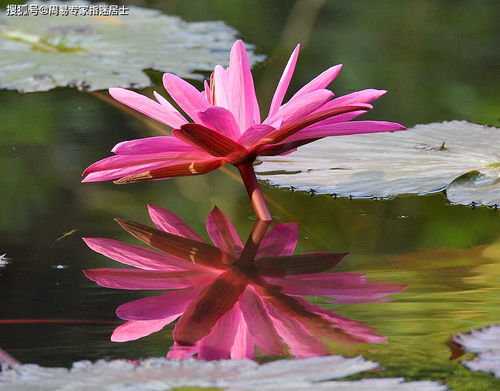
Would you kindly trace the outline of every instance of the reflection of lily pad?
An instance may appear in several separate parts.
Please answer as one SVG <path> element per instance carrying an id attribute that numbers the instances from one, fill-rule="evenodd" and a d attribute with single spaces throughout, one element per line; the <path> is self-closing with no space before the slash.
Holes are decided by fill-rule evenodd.
<path id="1" fill-rule="evenodd" d="M 489 327 L 477 330 L 473 330 L 469 333 L 465 334 L 460 334 L 452 339 L 455 342 L 462 346 L 467 352 L 478 353 L 478 356 L 472 360 L 462 362 L 470 369 L 476 371 L 489 372 L 493 373 L 495 377 L 500 378 L 500 325 L 495 325 Z"/>
<path id="2" fill-rule="evenodd" d="M 349 358 L 338 356 L 331 356 L 292 360 L 280 360 L 260 365 L 250 360 L 222 360 L 218 361 L 186 360 L 146 359 L 136 363 L 126 360 L 105 361 L 101 360 L 94 363 L 86 361 L 76 362 L 70 370 L 63 368 L 45 368 L 34 364 L 17 365 L 0 373 L 0 390 L 33 390 L 42 391 L 63 388 L 69 390 L 97 389 L 102 390 L 128 390 L 133 389 L 138 391 L 206 388 L 220 390 L 245 391 L 262 390 L 302 390 L 306 389 L 348 391 L 374 390 L 397 391 L 444 391 L 446 387 L 435 382 L 425 381 L 405 382 L 401 378 L 379 379 L 365 379 L 357 381 L 324 381 L 328 379 L 340 378 L 375 368 L 377 364 L 359 357 Z"/>
<path id="3" fill-rule="evenodd" d="M 156 10 L 129 6 L 129 15 L 117 16 L 6 16 L 5 10 L 0 11 L 0 87 L 24 92 L 45 91 L 58 86 L 76 86 L 96 90 L 112 87 L 129 87 L 142 88 L 152 84 L 143 69 L 152 69 L 174 73 L 184 78 L 201 78 L 197 71 L 209 71 L 217 64 L 224 64 L 228 58 L 228 50 L 235 39 L 236 31 L 221 22 L 206 22 L 188 23 L 176 17 L 164 15 Z M 32 2 L 27 4 L 35 4 L 91 5 L 84 1 L 44 2 Z"/>
<path id="4" fill-rule="evenodd" d="M 461 204 L 500 205 L 500 149 L 498 141 L 500 137 L 500 129 L 470 123 L 463 121 L 448 122 L 419 125 L 406 131 L 393 133 L 363 134 L 322 139 L 301 148 L 291 155 L 263 158 L 263 164 L 257 167 L 261 179 L 269 179 L 271 184 L 303 190 L 308 190 L 340 196 L 365 197 L 390 197 L 402 194 L 423 194 L 446 190 L 451 202 Z M 472 171 L 476 171 L 468 176 L 456 179 Z"/>

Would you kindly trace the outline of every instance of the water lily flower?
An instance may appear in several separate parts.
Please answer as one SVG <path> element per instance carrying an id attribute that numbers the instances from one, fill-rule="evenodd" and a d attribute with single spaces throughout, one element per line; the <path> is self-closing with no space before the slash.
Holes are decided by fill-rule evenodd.
<path id="1" fill-rule="evenodd" d="M 138 339 L 157 331 L 179 318 L 173 333 L 175 343 L 168 355 L 172 358 L 185 358 L 196 354 L 201 359 L 252 358 L 256 346 L 266 355 L 284 354 L 284 342 L 288 346 L 291 354 L 300 357 L 328 354 L 328 348 L 319 338 L 328 338 L 347 343 L 378 343 L 386 340 L 370 328 L 312 304 L 301 296 L 316 295 L 329 297 L 337 303 L 385 300 L 384 295 L 401 291 L 404 287 L 391 284 L 369 282 L 361 275 L 353 273 L 321 273 L 337 265 L 346 254 L 319 252 L 292 256 L 298 239 L 297 225 L 293 223 L 281 223 L 267 231 L 269 223 L 258 220 L 244 246 L 234 226 L 219 209 L 214 208 L 207 218 L 206 224 L 208 233 L 214 245 L 209 244 L 176 215 L 166 209 L 150 206 L 148 211 L 157 229 L 125 220 L 116 220 L 123 228 L 140 240 L 160 251 L 151 250 L 110 239 L 89 238 L 83 239 L 92 250 L 137 269 L 93 269 L 85 271 L 86 276 L 100 285 L 108 288 L 141 290 L 164 290 L 163 295 L 144 298 L 118 306 L 117 316 L 128 321 L 114 330 L 111 340 L 121 342 Z"/>
<path id="2" fill-rule="evenodd" d="M 367 89 L 336 98 L 332 92 L 326 88 L 340 72 L 341 64 L 331 67 L 309 82 L 293 95 L 287 102 L 283 103 L 298 57 L 300 45 L 295 48 L 287 64 L 274 94 L 267 117 L 262 121 L 246 50 L 242 41 L 238 41 L 232 46 L 228 68 L 216 66 L 209 83 L 205 82 L 205 89 L 201 91 L 175 75 L 167 73 L 163 75 L 163 83 L 167 91 L 183 112 L 179 111 L 162 96 L 155 92 L 155 100 L 126 89 L 112 88 L 108 91 L 118 101 L 172 128 L 172 136 L 161 136 L 121 142 L 111 150 L 115 155 L 92 164 L 83 173 L 85 182 L 112 180 L 119 184 L 148 180 L 166 179 L 177 176 L 198 175 L 210 172 L 226 164 L 232 164 L 238 168 L 256 213 L 261 220 L 272 220 L 256 177 L 252 165 L 258 155 L 274 155 L 291 153 L 299 146 L 325 137 L 361 133 L 392 131 L 405 129 L 401 124 L 382 121 L 350 121 L 373 107 L 370 103 L 387 92 L 383 90 Z"/>

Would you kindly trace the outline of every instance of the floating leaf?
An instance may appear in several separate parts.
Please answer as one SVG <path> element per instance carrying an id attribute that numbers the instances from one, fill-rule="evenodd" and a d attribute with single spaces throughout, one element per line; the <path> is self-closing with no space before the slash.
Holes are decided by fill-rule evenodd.
<path id="1" fill-rule="evenodd" d="M 473 171 L 462 176 L 453 181 L 446 189 L 447 198 L 453 203 L 458 204 L 470 204 L 472 201 L 474 204 L 487 205 L 500 205 L 500 167 L 495 165 L 480 172 Z"/>
<path id="2" fill-rule="evenodd" d="M 500 324 L 477 330 L 473 330 L 469 333 L 460 334 L 452 339 L 452 341 L 462 346 L 467 352 L 478 353 L 478 356 L 472 360 L 464 361 L 463 364 L 472 370 L 476 371 L 489 372 L 493 373 L 495 377 L 500 378 Z"/>
<path id="3" fill-rule="evenodd" d="M 15 89 L 22 92 L 45 91 L 60 86 L 74 86 L 92 91 L 114 87 L 144 88 L 152 83 L 143 70 L 148 69 L 174 73 L 183 78 L 202 78 L 199 72 L 212 70 L 216 64 L 225 64 L 229 56 L 228 51 L 235 39 L 236 31 L 219 21 L 188 23 L 177 17 L 164 15 L 155 10 L 130 6 L 129 15 L 107 16 L 41 16 L 6 16 L 5 10 L 0 12 L 0 88 Z M 74 0 L 70 1 L 30 2 L 27 4 L 61 5 L 90 7 L 90 2 Z"/>
<path id="4" fill-rule="evenodd" d="M 294 360 L 280 360 L 261 365 L 249 360 L 222 360 L 218 361 L 186 360 L 169 360 L 161 358 L 145 359 L 134 363 L 128 360 L 100 361 L 93 363 L 86 361 L 75 362 L 71 369 L 61 368 L 45 368 L 34 364 L 18 365 L 0 372 L 0 391 L 20 390 L 31 391 L 50 391 L 63 388 L 68 391 L 97 389 L 102 390 L 129 390 L 140 391 L 169 390 L 192 387 L 237 391 L 272 390 L 326 390 L 349 391 L 373 390 L 398 391 L 444 391 L 446 387 L 436 382 L 426 381 L 405 382 L 399 378 L 377 379 L 365 379 L 357 381 L 325 381 L 331 379 L 344 377 L 375 368 L 377 364 L 359 357 L 347 358 L 340 356 L 329 356 Z"/>
<path id="5" fill-rule="evenodd" d="M 500 205 L 500 150 L 499 146 L 500 132 L 498 128 L 484 126 L 461 121 L 448 122 L 419 125 L 406 131 L 391 133 L 363 134 L 322 139 L 301 148 L 291 155 L 263 158 L 263 163 L 256 168 L 261 179 L 268 179 L 271 184 L 346 197 L 391 197 L 402 194 L 425 194 L 445 190 L 451 202 L 459 204 Z M 467 178 L 462 176 L 473 171 Z"/>

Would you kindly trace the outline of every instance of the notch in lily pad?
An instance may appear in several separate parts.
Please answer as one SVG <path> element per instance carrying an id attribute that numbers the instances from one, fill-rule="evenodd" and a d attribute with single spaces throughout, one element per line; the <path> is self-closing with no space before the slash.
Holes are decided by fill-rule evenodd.
<path id="1" fill-rule="evenodd" d="M 228 49 L 236 38 L 237 32 L 222 22 L 215 21 L 188 23 L 177 17 L 165 15 L 156 10 L 129 6 L 129 15 L 109 16 L 51 16 L 47 15 L 7 16 L 5 10 L 0 10 L 0 88 L 28 92 L 45 91 L 58 87 L 70 86 L 91 91 L 106 89 L 112 87 L 128 87 L 140 89 L 151 85 L 151 81 L 144 71 L 148 69 L 174 73 L 183 78 L 200 79 L 217 64 L 226 64 L 228 56 Z M 43 5 L 89 6 L 90 2 L 74 0 L 70 1 L 29 1 L 28 5 Z M 259 58 L 251 53 L 251 61 L 256 62 Z"/>

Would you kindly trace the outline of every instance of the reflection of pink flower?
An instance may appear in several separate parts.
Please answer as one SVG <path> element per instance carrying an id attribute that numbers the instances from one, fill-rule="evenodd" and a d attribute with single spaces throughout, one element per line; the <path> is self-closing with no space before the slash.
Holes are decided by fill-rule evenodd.
<path id="1" fill-rule="evenodd" d="M 252 163 L 258 155 L 273 155 L 290 153 L 299 146 L 324 137 L 351 134 L 400 130 L 405 128 L 397 123 L 378 121 L 364 121 L 348 122 L 372 108 L 371 103 L 387 91 L 368 89 L 333 99 L 334 94 L 325 88 L 335 79 L 341 69 L 340 65 L 329 68 L 303 87 L 284 104 L 282 104 L 298 59 L 299 46 L 294 50 L 275 91 L 267 118 L 262 121 L 249 63 L 243 43 L 238 40 L 231 50 L 229 68 L 216 67 L 209 83 L 205 83 L 205 90 L 201 92 L 188 83 L 172 74 L 165 74 L 163 80 L 165 88 L 186 115 L 183 115 L 164 98 L 155 92 L 156 101 L 134 92 L 119 88 L 110 88 L 110 94 L 118 101 L 173 128 L 173 137 L 154 137 L 118 143 L 112 150 L 115 155 L 94 163 L 84 171 L 85 182 L 119 179 L 115 183 L 126 183 L 154 179 L 166 179 L 171 177 L 204 174 L 230 162 L 239 169 L 258 215 L 262 219 L 271 219 L 255 179 Z"/>
<path id="2" fill-rule="evenodd" d="M 308 302 L 300 296 L 307 295 L 329 296 L 344 301 L 375 301 L 388 294 L 400 291 L 404 287 L 390 284 L 367 282 L 362 275 L 347 273 L 326 274 L 322 272 L 334 267 L 345 255 L 321 252 L 292 256 L 298 239 L 297 225 L 293 223 L 279 224 L 266 233 L 268 225 L 261 221 L 257 223 L 247 243 L 243 245 L 233 225 L 219 209 L 215 208 L 207 218 L 207 231 L 215 246 L 208 244 L 179 218 L 168 210 L 149 206 L 150 216 L 158 229 L 123 220 L 117 220 L 127 231 L 162 252 L 151 250 L 110 239 L 84 239 L 90 248 L 117 261 L 141 269 L 93 269 L 84 271 L 88 278 L 105 287 L 121 289 L 148 290 L 168 290 L 159 296 L 144 298 L 121 305 L 117 310 L 117 316 L 128 321 L 114 330 L 111 340 L 120 342 L 134 340 L 158 331 L 180 317 L 173 332 L 175 344 L 169 353 L 171 357 L 181 358 L 195 354 L 204 359 L 253 357 L 255 346 L 267 355 L 283 354 L 283 341 L 288 345 L 292 354 L 299 357 L 327 354 L 329 349 L 317 337 L 331 338 L 349 343 L 370 342 L 383 342 L 384 338 L 374 333 L 371 329 Z"/>

